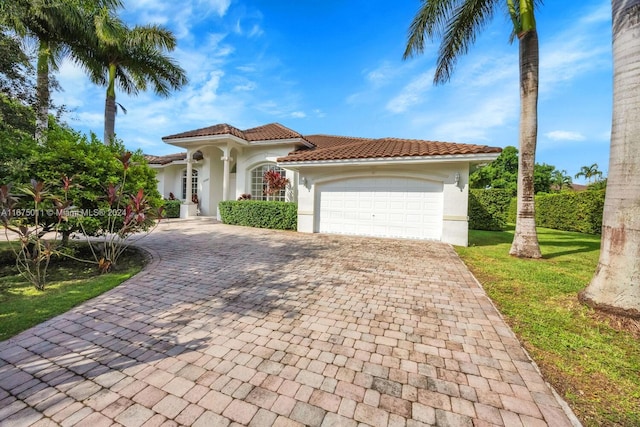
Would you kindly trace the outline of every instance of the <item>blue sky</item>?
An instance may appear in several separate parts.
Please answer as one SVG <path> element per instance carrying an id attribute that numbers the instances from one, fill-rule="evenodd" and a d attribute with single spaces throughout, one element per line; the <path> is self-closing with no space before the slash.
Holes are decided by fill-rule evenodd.
<path id="1" fill-rule="evenodd" d="M 225 122 L 242 129 L 278 122 L 303 134 L 327 134 L 366 137 L 397 137 L 503 146 L 518 144 L 519 98 L 517 41 L 509 45 L 510 23 L 505 13 L 498 13 L 480 36 L 468 54 L 459 59 L 451 82 L 436 87 L 432 83 L 438 45 L 429 43 L 423 55 L 403 61 L 408 26 L 421 3 L 417 0 L 386 1 L 372 0 L 127 0 L 121 15 L 129 24 L 158 23 L 170 28 L 178 38 L 178 48 L 171 54 L 187 72 L 190 84 L 168 98 L 159 98 L 150 91 L 131 98 L 119 92 L 117 99 L 129 112 L 116 117 L 116 133 L 128 148 L 159 155 L 181 151 L 161 141 L 162 136 Z M 608 168 L 612 86 L 610 0 L 583 0 L 567 8 L 564 2 L 546 1 L 537 14 L 540 49 L 540 88 L 537 162 L 552 164 L 574 176 L 582 166 L 597 163 L 605 174 Z M 65 61 L 57 76 L 64 91 L 54 94 L 54 100 L 72 110 L 65 118 L 73 128 L 102 135 L 105 89 L 92 85 L 78 68 Z"/>

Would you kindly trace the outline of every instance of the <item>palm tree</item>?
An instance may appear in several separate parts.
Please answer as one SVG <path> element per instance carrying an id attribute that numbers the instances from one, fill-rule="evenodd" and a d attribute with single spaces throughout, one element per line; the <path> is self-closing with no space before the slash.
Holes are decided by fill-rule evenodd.
<path id="1" fill-rule="evenodd" d="M 640 317 L 640 187 L 638 183 L 640 179 L 640 124 L 636 114 L 640 109 L 640 88 L 637 83 L 640 79 L 640 39 L 636 36 L 640 30 L 640 0 L 612 0 L 613 56 L 613 111 L 608 182 L 604 208 L 600 257 L 596 272 L 589 285 L 580 295 L 581 300 L 592 306 L 625 315 Z"/>
<path id="2" fill-rule="evenodd" d="M 164 52 L 173 50 L 176 45 L 176 39 L 170 31 L 160 26 L 154 25 L 137 26 L 130 28 L 118 18 L 105 10 L 93 23 L 95 29 L 93 38 L 85 48 L 85 53 L 77 56 L 77 63 L 84 68 L 93 82 L 106 87 L 104 135 L 104 143 L 109 145 L 115 135 L 116 97 L 116 85 L 127 94 L 136 94 L 147 89 L 150 84 L 156 94 L 167 97 L 173 89 L 178 89 L 187 83 L 186 72 Z"/>
<path id="3" fill-rule="evenodd" d="M 552 180 L 552 188 L 557 191 L 561 191 L 567 188 L 573 188 L 572 184 L 572 178 L 568 175 L 566 170 L 561 171 L 556 169 L 552 173 L 551 182 Z"/>
<path id="4" fill-rule="evenodd" d="M 603 175 L 601 171 L 599 171 L 597 162 L 589 166 L 582 166 L 580 171 L 575 176 L 576 180 L 577 179 L 582 176 L 587 180 L 590 185 L 592 178 L 595 178 L 597 182 Z"/>
<path id="5" fill-rule="evenodd" d="M 50 70 L 56 70 L 60 61 L 71 52 L 70 45 L 85 37 L 81 30 L 85 16 L 84 12 L 92 10 L 96 11 L 102 8 L 116 8 L 122 5 L 121 0 L 61 0 L 57 1 L 39 0 L 12 0 L 0 2 L 0 15 L 2 23 L 22 36 L 37 39 L 37 51 L 36 110 L 36 116 L 35 139 L 42 144 L 46 139 L 46 131 L 48 127 L 48 116 L 50 104 Z"/>
<path id="6" fill-rule="evenodd" d="M 539 60 L 538 39 L 534 10 L 535 0 L 494 0 L 423 0 L 423 4 L 410 25 L 408 41 L 404 55 L 405 59 L 417 53 L 423 53 L 425 44 L 425 35 L 431 39 L 442 36 L 434 81 L 436 85 L 449 80 L 458 57 L 467 52 L 480 30 L 493 16 L 496 11 L 505 5 L 513 24 L 512 38 L 516 35 L 519 41 L 520 87 L 521 110 L 520 114 L 519 161 L 517 194 L 518 200 L 516 228 L 510 254 L 520 257 L 533 258 L 541 258 L 535 225 L 534 204 L 534 176 L 535 154 L 537 139 L 537 113 Z"/>

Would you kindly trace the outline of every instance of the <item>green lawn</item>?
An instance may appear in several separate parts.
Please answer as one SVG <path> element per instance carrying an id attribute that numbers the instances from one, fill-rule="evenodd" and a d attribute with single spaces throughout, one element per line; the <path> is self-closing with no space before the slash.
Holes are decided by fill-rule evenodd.
<path id="1" fill-rule="evenodd" d="M 599 254 L 600 237 L 596 236 L 539 228 L 538 235 L 543 255 L 543 260 L 522 260 L 508 256 L 513 234 L 512 230 L 501 232 L 470 231 L 470 248 L 455 248 L 478 279 L 543 372 L 546 378 L 565 398 L 585 426 L 640 426 L 640 335 L 625 326 L 625 320 L 602 315 L 580 304 L 576 294 L 587 285 L 596 268 Z"/>
<path id="2" fill-rule="evenodd" d="M 66 311 L 83 302 L 109 290 L 140 271 L 146 261 L 145 253 L 134 250 L 130 250 L 123 255 L 117 268 L 107 274 L 99 274 L 96 265 L 78 262 L 64 257 L 53 259 L 48 271 L 48 284 L 43 292 L 38 291 L 18 274 L 7 242 L 0 242 L 0 341 L 7 339 L 18 333 Z M 86 246 L 74 244 L 75 249 L 80 256 L 87 257 Z"/>

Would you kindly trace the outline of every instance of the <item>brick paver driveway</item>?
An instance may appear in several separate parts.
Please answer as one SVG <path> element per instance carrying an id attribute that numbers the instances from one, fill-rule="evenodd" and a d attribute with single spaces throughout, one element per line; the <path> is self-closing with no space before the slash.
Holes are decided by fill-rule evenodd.
<path id="1" fill-rule="evenodd" d="M 570 419 L 484 293 L 450 246 L 439 243 L 303 234 L 234 227 L 198 221 L 165 223 L 140 243 L 155 256 L 148 269 L 119 287 L 67 313 L 0 344 L 0 424 L 8 426 L 81 425 L 95 427 L 111 425 L 137 426 L 182 425 L 207 426 L 247 425 L 372 426 L 543 426 L 569 426 Z"/>

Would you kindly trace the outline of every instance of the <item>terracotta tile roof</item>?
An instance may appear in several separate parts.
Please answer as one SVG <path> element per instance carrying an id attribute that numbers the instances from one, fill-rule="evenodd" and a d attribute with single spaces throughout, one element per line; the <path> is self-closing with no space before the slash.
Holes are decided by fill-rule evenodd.
<path id="1" fill-rule="evenodd" d="M 181 161 L 186 159 L 186 151 L 181 153 L 177 153 L 166 155 L 161 156 L 149 155 L 144 155 L 145 159 L 146 159 L 148 164 L 165 165 L 177 161 Z M 203 153 L 199 150 L 193 153 L 192 159 L 197 160 L 203 160 Z"/>
<path id="2" fill-rule="evenodd" d="M 373 139 L 345 137 L 324 135 L 313 135 L 304 137 L 315 145 L 316 149 L 309 149 L 294 151 L 285 157 L 279 158 L 278 162 L 314 161 L 339 160 L 396 157 L 457 155 L 471 154 L 500 153 L 502 148 L 481 145 L 463 144 L 459 143 L 419 140 L 391 138 Z"/>
<path id="3" fill-rule="evenodd" d="M 281 139 L 304 138 L 301 134 L 286 127 L 278 123 L 272 123 L 266 125 L 257 127 L 243 131 L 246 140 L 251 141 L 270 140 Z"/>
<path id="4" fill-rule="evenodd" d="M 186 152 L 182 153 L 178 153 L 161 156 L 149 155 L 144 156 L 148 164 L 165 165 L 177 161 L 186 160 Z"/>
<path id="5" fill-rule="evenodd" d="M 231 135 L 240 138 L 249 142 L 258 141 L 297 138 L 304 138 L 301 134 L 286 127 L 278 123 L 273 123 L 245 130 L 241 130 L 225 123 L 180 133 L 163 137 L 162 140 L 167 140 L 183 138 L 200 137 L 223 135 Z"/>

